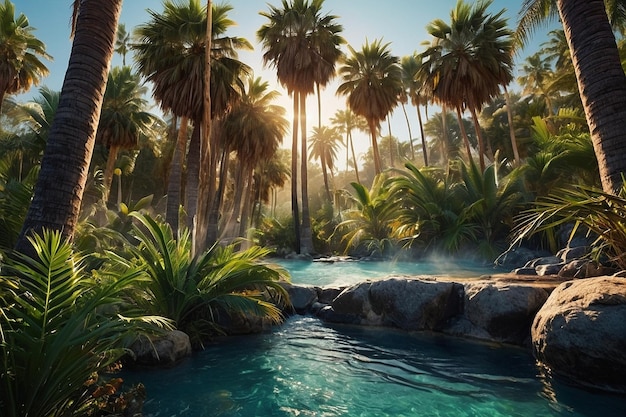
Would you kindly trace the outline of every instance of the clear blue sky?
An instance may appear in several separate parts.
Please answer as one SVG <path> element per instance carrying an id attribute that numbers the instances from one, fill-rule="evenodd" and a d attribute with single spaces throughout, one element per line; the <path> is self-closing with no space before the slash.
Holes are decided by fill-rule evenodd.
<path id="1" fill-rule="evenodd" d="M 430 40 L 425 28 L 430 21 L 439 18 L 449 22 L 450 13 L 457 0 L 394 0 L 387 2 L 376 0 L 325 0 L 324 12 L 338 16 L 338 22 L 344 26 L 343 36 L 351 46 L 358 50 L 367 39 L 372 40 L 382 38 L 384 42 L 389 42 L 392 52 L 399 57 L 424 50 L 422 42 Z M 54 61 L 47 64 L 51 73 L 42 83 L 53 89 L 60 91 L 70 52 L 69 28 L 72 0 L 13 0 L 17 14 L 24 13 L 28 18 L 31 26 L 36 28 L 35 35 L 46 44 L 48 53 L 54 57 Z M 257 1 L 253 0 L 230 0 L 233 10 L 229 16 L 238 24 L 227 35 L 245 37 L 255 45 L 255 51 L 241 53 L 239 58 L 254 68 L 256 75 L 269 82 L 272 88 L 282 91 L 272 69 L 263 69 L 261 61 L 262 52 L 256 41 L 256 32 L 260 26 L 266 23 L 266 18 L 260 16 L 258 12 L 268 10 L 268 4 L 280 5 L 280 0 Z M 128 31 L 138 24 L 145 23 L 149 18 L 146 8 L 159 12 L 163 9 L 161 0 L 124 0 L 121 23 L 125 23 Z M 337 110 L 345 107 L 344 100 L 335 97 L 336 84 L 329 86 L 324 94 L 322 124 L 328 124 L 328 120 Z M 490 10 L 495 13 L 505 8 L 511 29 L 515 27 L 522 0 L 494 0 Z M 392 120 L 392 134 L 404 141 L 408 135 L 405 121 L 401 111 L 395 111 Z M 539 29 L 529 47 L 521 53 L 519 60 L 531 54 L 546 37 L 547 29 Z M 316 106 L 314 99 L 310 98 L 307 105 L 310 116 L 309 126 L 317 125 Z M 290 110 L 291 104 L 285 92 L 280 104 Z M 413 137 L 417 136 L 417 123 L 412 119 Z M 121 65 L 121 58 L 115 55 L 113 65 Z M 365 141 L 362 146 L 367 147 L 367 137 L 358 140 Z M 410 118 L 416 111 L 408 109 Z M 35 91 L 23 97 L 32 97 Z M 388 134 L 384 124 L 383 134 Z M 214 0 L 215 5 L 224 2 Z"/>

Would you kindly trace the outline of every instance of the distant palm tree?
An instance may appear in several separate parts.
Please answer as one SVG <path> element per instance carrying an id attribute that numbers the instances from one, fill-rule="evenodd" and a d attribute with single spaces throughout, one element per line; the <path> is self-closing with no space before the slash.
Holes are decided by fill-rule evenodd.
<path id="1" fill-rule="evenodd" d="M 354 169 L 357 182 L 360 183 L 358 165 L 352 136 L 352 132 L 354 129 L 363 130 L 367 129 L 367 123 L 363 117 L 357 115 L 349 109 L 344 110 L 337 110 L 331 121 L 338 130 L 340 132 L 345 133 L 346 159 L 346 170 L 348 170 L 348 166 L 349 152 L 351 151 Z"/>
<path id="2" fill-rule="evenodd" d="M 522 43 L 526 41 L 533 28 L 549 17 L 558 14 L 562 23 L 570 50 L 585 114 L 590 128 L 603 188 L 606 193 L 613 193 L 622 188 L 623 174 L 626 170 L 626 160 L 623 156 L 626 146 L 622 136 L 626 129 L 626 76 L 622 67 L 611 24 L 617 25 L 624 22 L 618 18 L 623 16 L 623 8 L 615 7 L 607 8 L 604 0 L 525 0 L 522 5 L 521 14 L 516 35 Z M 615 0 L 607 3 L 616 6 L 623 4 Z"/>
<path id="3" fill-rule="evenodd" d="M 348 107 L 358 115 L 362 116 L 367 120 L 371 137 L 376 175 L 382 172 L 381 160 L 378 145 L 377 138 L 380 122 L 385 119 L 397 103 L 402 90 L 402 76 L 398 58 L 390 54 L 389 43 L 383 45 L 379 39 L 370 43 L 366 41 L 360 52 L 349 46 L 350 56 L 345 59 L 339 70 L 342 80 L 336 93 L 347 96 Z"/>
<path id="4" fill-rule="evenodd" d="M 426 75 L 422 68 L 422 56 L 417 53 L 412 55 L 403 57 L 401 61 L 402 77 L 405 93 L 410 100 L 412 104 L 416 107 L 418 120 L 420 131 L 423 156 L 425 166 L 429 166 L 428 156 L 421 113 L 420 106 L 426 106 L 428 102 L 427 91 L 425 87 L 425 82 Z M 413 153 L 412 136 L 411 138 L 411 148 Z"/>
<path id="5" fill-rule="evenodd" d="M 9 0 L 5 0 L 0 6 L 0 110 L 6 94 L 14 94 L 29 90 L 31 86 L 39 84 L 40 79 L 48 75 L 48 68 L 41 62 L 41 58 L 49 60 L 53 59 L 46 52 L 45 44 L 33 35 L 34 28 L 30 26 L 27 17 L 22 13 L 15 19 L 15 7 Z"/>
<path id="6" fill-rule="evenodd" d="M 337 157 L 337 151 L 341 138 L 338 132 L 333 128 L 322 126 L 321 128 L 315 127 L 313 129 L 313 133 L 310 138 L 309 144 L 310 158 L 319 160 L 321 163 L 325 189 L 328 201 L 332 203 L 332 195 L 330 189 L 328 175 L 328 171 L 332 173 Z"/>
<path id="7" fill-rule="evenodd" d="M 74 2 L 74 40 L 60 98 L 59 105 L 49 136 L 32 202 L 15 249 L 24 253 L 32 253 L 32 247 L 27 239 L 34 234 L 39 234 L 45 229 L 60 231 L 64 238 L 72 239 L 77 224 L 88 171 L 94 147 L 95 137 L 111 59 L 113 54 L 115 36 L 122 5 L 121 0 L 102 2 L 95 0 L 84 0 Z"/>
<path id="8" fill-rule="evenodd" d="M 522 93 L 532 97 L 537 100 L 545 101 L 545 106 L 548 117 L 554 114 L 553 100 L 555 93 L 553 90 L 551 81 L 554 76 L 550 59 L 544 59 L 540 53 L 535 53 L 525 59 L 518 78 L 518 82 L 523 88 Z"/>
<path id="9" fill-rule="evenodd" d="M 436 100 L 455 108 L 458 116 L 466 109 L 470 111 L 478 139 L 478 149 L 481 170 L 485 169 L 484 155 L 485 150 L 477 115 L 483 105 L 499 94 L 500 86 L 505 86 L 512 81 L 513 53 L 513 33 L 507 27 L 507 20 L 503 17 L 504 9 L 494 15 L 486 12 L 493 0 L 481 0 L 473 5 L 460 0 L 451 13 L 451 20 L 449 24 L 437 18 L 426 27 L 433 38 L 431 46 L 423 53 L 427 60 L 430 87 Z M 468 159 L 472 158 L 468 148 Z M 468 141 L 466 136 L 466 148 Z"/>
<path id="10" fill-rule="evenodd" d="M 126 30 L 125 24 L 122 23 L 118 25 L 117 34 L 115 45 L 115 53 L 122 55 L 122 66 L 126 66 L 126 56 L 129 50 L 129 44 L 131 40 L 130 34 Z"/>
<path id="11" fill-rule="evenodd" d="M 335 22 L 336 15 L 321 15 L 321 10 L 324 0 L 282 0 L 282 8 L 271 6 L 269 12 L 260 13 L 270 21 L 257 31 L 257 35 L 264 48 L 263 62 L 276 68 L 279 81 L 293 97 L 294 115 L 292 130 L 292 208 L 296 237 L 296 249 L 298 253 L 312 253 L 313 245 L 309 211 L 308 195 L 306 107 L 306 95 L 313 93 L 316 85 L 324 85 L 334 76 L 336 63 L 341 55 L 340 45 L 346 41 L 339 35 L 343 28 Z M 301 170 L 302 220 L 300 224 L 297 191 L 298 130 L 300 130 L 301 150 Z"/>
<path id="12" fill-rule="evenodd" d="M 131 73 L 131 67 L 114 67 L 109 74 L 97 134 L 95 139 L 108 149 L 108 156 L 104 175 L 105 197 L 106 202 L 110 190 L 113 173 L 118 152 L 123 149 L 132 149 L 137 147 L 141 136 L 151 136 L 156 134 L 155 128 L 159 121 L 158 117 L 147 111 L 149 104 L 145 97 L 147 88 L 141 85 L 139 75 Z"/>

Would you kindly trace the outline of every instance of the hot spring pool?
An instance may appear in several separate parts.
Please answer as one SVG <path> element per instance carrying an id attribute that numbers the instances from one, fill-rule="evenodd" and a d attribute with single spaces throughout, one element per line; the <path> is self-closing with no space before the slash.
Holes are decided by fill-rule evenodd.
<path id="1" fill-rule="evenodd" d="M 293 283 L 321 286 L 332 285 L 349 285 L 364 281 L 368 279 L 372 280 L 381 279 L 389 275 L 438 275 L 460 277 L 477 277 L 481 275 L 505 272 L 504 270 L 469 262 L 446 260 L 437 261 L 433 260 L 416 262 L 388 261 L 381 262 L 373 261 L 342 261 L 334 262 L 290 260 L 271 261 L 289 270 Z"/>
<path id="2" fill-rule="evenodd" d="M 144 407 L 145 417 L 185 416 L 196 417 L 221 416 L 236 417 L 303 416 L 398 417 L 421 416 L 472 417 L 626 417 L 626 398 L 590 393 L 561 384 L 541 375 L 529 353 L 522 349 L 499 347 L 431 334 L 412 334 L 385 329 L 327 325 L 312 317 L 294 316 L 268 334 L 233 338 L 195 354 L 175 368 L 127 373 L 123 376 L 127 383 L 143 382 L 149 395 Z"/>

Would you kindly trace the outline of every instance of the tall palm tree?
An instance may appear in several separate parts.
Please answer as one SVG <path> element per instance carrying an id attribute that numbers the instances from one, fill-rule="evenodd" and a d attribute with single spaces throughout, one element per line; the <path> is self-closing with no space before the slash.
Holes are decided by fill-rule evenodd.
<path id="1" fill-rule="evenodd" d="M 40 58 L 49 60 L 53 59 L 46 52 L 45 44 L 33 35 L 34 28 L 30 26 L 27 17 L 22 13 L 15 19 L 15 7 L 9 0 L 5 0 L 4 3 L 0 3 L 0 110 L 6 94 L 13 94 L 26 91 L 33 85 L 38 85 L 41 78 L 47 76 L 49 71 Z"/>
<path id="2" fill-rule="evenodd" d="M 104 3 L 96 0 L 82 0 L 74 2 L 74 36 L 71 54 L 63 85 L 58 109 L 49 136 L 32 202 L 28 211 L 16 249 L 27 253 L 33 252 L 28 240 L 33 233 L 40 234 L 44 228 L 61 232 L 62 236 L 69 239 L 73 237 L 78 218 L 92 153 L 111 60 L 113 53 L 115 36 L 123 0 L 113 0 Z"/>
<path id="3" fill-rule="evenodd" d="M 359 52 L 349 46 L 350 56 L 346 58 L 339 70 L 343 83 L 339 85 L 336 93 L 347 96 L 348 107 L 358 115 L 362 116 L 367 120 L 371 137 L 376 175 L 382 172 L 381 160 L 378 146 L 377 137 L 380 124 L 396 105 L 402 90 L 402 77 L 398 58 L 392 55 L 389 49 L 390 43 L 382 44 L 381 40 L 376 40 L 371 43 L 367 41 Z"/>
<path id="4" fill-rule="evenodd" d="M 263 60 L 265 64 L 270 64 L 276 69 L 279 80 L 293 98 L 292 155 L 292 206 L 296 235 L 296 252 L 307 254 L 313 252 L 313 246 L 308 203 L 308 191 L 306 123 L 306 96 L 314 92 L 315 85 L 324 85 L 335 75 L 335 66 L 341 54 L 339 46 L 346 41 L 339 35 L 343 28 L 335 22 L 336 15 L 322 15 L 321 10 L 324 0 L 282 0 L 282 9 L 271 5 L 269 11 L 260 13 L 270 21 L 257 30 L 257 36 L 264 48 Z M 298 130 L 300 130 L 301 152 L 301 169 L 302 220 L 300 224 L 297 191 Z"/>
<path id="5" fill-rule="evenodd" d="M 148 102 L 144 97 L 147 91 L 146 87 L 141 85 L 139 75 L 131 73 L 131 67 L 114 67 L 109 74 L 97 134 L 95 139 L 108 149 L 108 154 L 104 176 L 105 196 L 106 201 L 111 185 L 115 164 L 119 151 L 123 149 L 132 149 L 137 147 L 141 136 L 150 136 L 156 133 L 154 129 L 159 122 L 158 117 L 147 111 L 149 106 Z"/>
<path id="6" fill-rule="evenodd" d="M 539 53 L 535 53 L 525 59 L 520 72 L 521 74 L 518 78 L 518 82 L 522 87 L 522 93 L 528 95 L 538 100 L 545 101 L 545 107 L 548 117 L 554 114 L 553 102 L 554 94 L 551 81 L 554 76 L 550 59 L 545 58 Z"/>
<path id="7" fill-rule="evenodd" d="M 349 154 L 351 150 L 353 164 L 357 183 L 360 183 L 358 165 L 352 135 L 352 131 L 355 129 L 363 130 L 367 129 L 367 123 L 364 118 L 358 116 L 348 108 L 345 110 L 337 110 L 334 116 L 331 120 L 332 123 L 339 132 L 345 133 L 346 159 L 346 172 L 348 169 Z"/>
<path id="8" fill-rule="evenodd" d="M 414 54 L 403 57 L 401 61 L 402 79 L 406 96 L 410 99 L 412 104 L 416 107 L 418 120 L 420 131 L 423 156 L 425 166 L 429 166 L 428 156 L 424 132 L 423 122 L 421 114 L 420 106 L 426 106 L 428 101 L 425 77 L 426 75 L 422 68 L 423 59 L 421 54 Z"/>
<path id="9" fill-rule="evenodd" d="M 452 11 L 450 25 L 437 18 L 426 27 L 433 38 L 431 45 L 424 54 L 428 61 L 429 84 L 436 100 L 455 108 L 458 115 L 467 109 L 472 115 L 479 144 L 478 149 L 481 170 L 485 169 L 484 155 L 485 151 L 477 115 L 483 105 L 499 94 L 500 86 L 505 86 L 512 81 L 513 53 L 513 33 L 507 27 L 507 21 L 503 16 L 504 10 L 492 15 L 487 10 L 493 0 L 481 0 L 473 4 L 459 0 Z"/>
<path id="10" fill-rule="evenodd" d="M 327 198 L 329 202 L 333 202 L 329 184 L 328 173 L 329 169 L 332 176 L 332 171 L 334 167 L 338 148 L 341 138 L 336 129 L 323 126 L 321 128 L 315 127 L 313 129 L 313 133 L 310 138 L 309 144 L 310 158 L 319 160 L 321 164 L 324 183 Z"/>
<path id="11" fill-rule="evenodd" d="M 623 139 L 623 133 L 626 129 L 626 76 L 621 65 L 611 21 L 616 22 L 613 14 L 609 18 L 604 0 L 525 0 L 522 6 L 517 35 L 522 42 L 526 41 L 533 28 L 550 16 L 557 13 L 562 23 L 571 53 L 586 118 L 590 128 L 594 148 L 598 161 L 603 190 L 607 193 L 615 193 L 623 184 L 623 174 L 626 170 L 626 159 L 622 157 L 626 147 L 626 143 Z M 618 8 L 609 8 L 610 11 Z"/>
<path id="12" fill-rule="evenodd" d="M 153 83 L 153 96 L 163 109 L 181 118 L 181 125 L 186 127 L 185 118 L 193 123 L 194 129 L 193 137 L 200 138 L 200 129 L 204 117 L 205 52 L 208 12 L 198 0 L 191 0 L 181 3 L 168 0 L 163 5 L 163 13 L 147 10 L 151 17 L 150 21 L 136 28 L 137 43 L 132 45 L 139 71 L 149 81 Z M 232 9 L 230 5 L 214 5 L 211 10 L 211 73 L 210 85 L 212 98 L 210 106 L 213 117 L 221 117 L 239 97 L 243 88 L 243 76 L 250 72 L 249 67 L 237 59 L 237 49 L 251 49 L 250 43 L 243 38 L 226 36 L 226 31 L 236 23 L 227 16 Z M 187 210 L 191 217 L 196 214 L 196 201 L 199 173 L 188 174 L 189 181 L 186 188 L 189 195 Z M 181 200 L 173 198 L 168 198 L 168 218 L 175 223 L 170 223 L 175 231 L 177 230 L 178 212 Z M 200 159 L 200 141 L 192 141 L 189 147 L 190 158 Z M 177 150 L 185 150 L 186 134 L 178 134 Z M 215 179 L 216 173 L 215 164 L 206 168 Z M 174 158 L 172 164 L 179 163 L 182 158 Z M 174 188 L 180 181 L 170 181 Z M 170 172 L 179 172 L 177 168 Z M 177 193 L 171 192 L 172 197 Z"/>
<path id="13" fill-rule="evenodd" d="M 225 228 L 227 228 L 231 222 L 242 214 L 241 200 L 243 196 L 250 196 L 252 191 L 254 171 L 258 164 L 273 157 L 288 130 L 288 121 L 284 117 L 285 109 L 272 103 L 277 97 L 279 93 L 275 91 L 268 91 L 269 84 L 258 78 L 250 78 L 248 86 L 241 100 L 225 118 L 222 128 L 223 145 L 226 154 L 232 150 L 236 152 L 239 163 L 233 200 L 233 210 L 229 217 L 231 221 L 226 223 Z M 247 213 L 244 212 L 240 224 L 240 235 L 247 230 Z M 226 173 L 227 165 L 221 168 Z"/>

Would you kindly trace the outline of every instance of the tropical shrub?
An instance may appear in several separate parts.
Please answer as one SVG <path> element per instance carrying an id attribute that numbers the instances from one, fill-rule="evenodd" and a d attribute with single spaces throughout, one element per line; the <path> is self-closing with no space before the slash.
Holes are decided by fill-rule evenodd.
<path id="1" fill-rule="evenodd" d="M 187 332 L 196 344 L 201 343 L 203 339 L 223 330 L 220 323 L 224 316 L 249 315 L 268 319 L 276 323 L 282 320 L 281 303 L 288 302 L 288 295 L 280 282 L 288 279 L 287 273 L 278 267 L 260 262 L 263 257 L 269 254 L 268 250 L 256 246 L 236 253 L 236 244 L 221 246 L 216 244 L 201 254 L 192 255 L 191 237 L 188 231 L 183 229 L 175 239 L 169 225 L 137 212 L 129 214 L 139 223 L 133 225 L 134 238 L 139 242 L 137 246 L 131 244 L 130 249 L 134 257 L 130 263 L 144 268 L 149 278 L 130 296 L 141 310 L 151 314 L 157 314 L 171 319 L 179 329 Z M 110 253 L 111 258 L 123 265 L 127 263 L 125 259 Z"/>
<path id="2" fill-rule="evenodd" d="M 573 224 L 574 226 L 570 235 L 570 240 L 578 230 L 583 230 L 588 236 L 593 238 L 592 246 L 597 259 L 605 257 L 622 269 L 626 269 L 626 202 L 626 186 L 622 187 L 616 195 L 606 193 L 596 188 L 580 186 L 575 188 L 556 190 L 553 194 L 538 200 L 533 208 L 522 213 L 518 218 L 518 224 L 515 230 L 515 238 L 512 244 L 517 244 L 535 234 L 550 231 L 554 234 L 554 230 L 564 225 Z"/>
<path id="3" fill-rule="evenodd" d="M 45 231 L 42 236 L 34 236 L 30 240 L 35 258 L 14 252 L 7 259 L 0 272 L 0 358 L 2 365 L 0 376 L 0 415 L 7 417 L 88 415 L 97 405 L 98 374 L 105 370 L 125 353 L 125 347 L 140 331 L 152 331 L 169 325 L 162 317 L 145 316 L 124 302 L 123 293 L 141 281 L 143 274 L 139 268 L 129 268 L 124 272 L 103 270 L 96 276 L 85 269 L 82 258 L 74 253 L 70 244 L 63 240 L 59 232 Z"/>
<path id="4" fill-rule="evenodd" d="M 352 203 L 352 208 L 342 213 L 343 219 L 337 226 L 335 233 L 343 234 L 342 240 L 345 245 L 345 251 L 352 254 L 382 257 L 394 256 L 399 245 L 393 234 L 394 228 L 393 224 L 397 217 L 396 206 L 389 202 L 390 193 L 386 185 L 386 177 L 380 174 L 375 177 L 371 189 L 367 189 L 363 184 L 351 182 L 355 194 L 347 194 L 347 199 Z"/>

